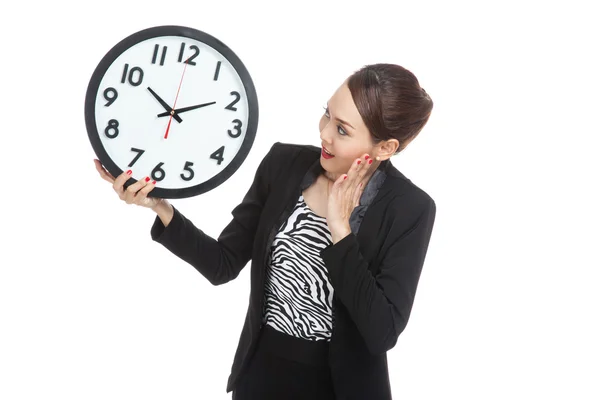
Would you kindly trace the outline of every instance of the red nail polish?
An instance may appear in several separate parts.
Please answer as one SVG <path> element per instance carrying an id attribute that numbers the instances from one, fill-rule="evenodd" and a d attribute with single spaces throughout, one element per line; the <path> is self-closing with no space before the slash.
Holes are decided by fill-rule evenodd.
<path id="1" fill-rule="evenodd" d="M 357 164 L 360 164 L 361 162 L 361 160 L 359 160 L 358 159 Z"/>
<path id="2" fill-rule="evenodd" d="M 132 174 L 132 170 L 130 170 L 126 171 L 127 174 L 130 175 Z"/>
<path id="3" fill-rule="evenodd" d="M 371 158 L 368 162 L 368 164 L 372 164 L 373 160 Z"/>
<path id="4" fill-rule="evenodd" d="M 151 183 L 155 185 L 156 184 L 156 180 L 152 180 L 154 181 Z"/>
<path id="5" fill-rule="evenodd" d="M 145 180 L 147 182 L 151 179 L 148 177 L 146 177 Z"/>
<path id="6" fill-rule="evenodd" d="M 347 179 L 348 176 L 346 176 L 348 175 L 344 176 L 344 180 Z"/>
<path id="7" fill-rule="evenodd" d="M 368 160 L 370 158 L 369 155 L 366 155 L 365 158 L 365 160 Z"/>

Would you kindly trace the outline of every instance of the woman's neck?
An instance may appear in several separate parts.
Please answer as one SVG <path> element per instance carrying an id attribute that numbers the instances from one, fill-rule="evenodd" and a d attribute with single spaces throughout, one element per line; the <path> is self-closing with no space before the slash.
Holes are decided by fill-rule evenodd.
<path id="1" fill-rule="evenodd" d="M 324 171 L 322 175 L 328 180 L 332 182 L 334 182 L 338 179 L 341 174 L 337 174 L 329 172 L 330 171 Z"/>

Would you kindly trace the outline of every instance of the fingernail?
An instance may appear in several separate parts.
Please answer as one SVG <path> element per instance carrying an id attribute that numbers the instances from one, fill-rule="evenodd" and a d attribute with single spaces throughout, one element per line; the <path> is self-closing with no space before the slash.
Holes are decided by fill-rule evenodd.
<path id="1" fill-rule="evenodd" d="M 372 164 L 373 160 L 371 158 L 368 162 L 368 164 Z"/>
<path id="2" fill-rule="evenodd" d="M 130 170 L 126 171 L 127 174 L 130 175 L 132 174 L 132 170 Z"/>
<path id="3" fill-rule="evenodd" d="M 150 181 L 150 179 L 151 178 L 147 177 L 145 179 L 146 182 Z"/>
<path id="4" fill-rule="evenodd" d="M 369 155 L 366 155 L 365 158 L 365 160 L 368 160 L 370 158 Z"/>
<path id="5" fill-rule="evenodd" d="M 346 176 L 348 175 L 344 176 L 344 180 L 347 179 L 348 176 Z"/>
<path id="6" fill-rule="evenodd" d="M 361 160 L 359 160 L 358 159 L 357 164 L 360 164 L 361 162 Z"/>
<path id="7" fill-rule="evenodd" d="M 154 180 L 153 179 L 152 184 L 156 184 L 156 180 Z"/>

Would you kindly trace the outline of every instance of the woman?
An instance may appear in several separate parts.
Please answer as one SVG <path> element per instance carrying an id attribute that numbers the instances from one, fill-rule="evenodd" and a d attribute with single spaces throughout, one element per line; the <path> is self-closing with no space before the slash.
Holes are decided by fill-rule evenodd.
<path id="1" fill-rule="evenodd" d="M 241 203 L 232 212 L 233 218 L 216 241 L 196 227 L 165 199 L 146 197 L 156 185 L 146 177 L 124 190 L 123 184 L 130 178 L 126 171 L 115 179 L 95 160 L 96 166 L 102 178 L 112 183 L 121 200 L 152 209 L 157 215 L 151 230 L 152 238 L 193 266 L 216 286 L 236 278 L 247 262 L 251 260 L 251 293 L 249 306 L 227 387 L 235 400 L 260 399 L 391 399 L 386 352 L 394 347 L 408 320 L 433 227 L 436 207 L 432 198 L 392 166 L 389 159 L 403 149 L 416 137 L 428 120 L 433 104 L 412 73 L 395 64 L 367 65 L 355 72 L 340 86 L 329 100 L 319 123 L 322 147 L 276 143 L 259 165 L 252 185 Z"/>

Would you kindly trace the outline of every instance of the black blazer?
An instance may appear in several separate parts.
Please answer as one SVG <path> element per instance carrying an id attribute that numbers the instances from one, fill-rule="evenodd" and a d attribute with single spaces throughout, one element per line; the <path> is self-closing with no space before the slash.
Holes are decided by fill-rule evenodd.
<path id="1" fill-rule="evenodd" d="M 391 398 L 386 352 L 394 347 L 408 321 L 433 227 L 436 209 L 433 199 L 398 171 L 389 160 L 385 160 L 379 166 L 363 192 L 359 206 L 354 209 L 350 221 L 352 233 L 337 243 L 322 250 L 321 254 L 334 289 L 332 337 L 329 346 L 329 363 L 337 399 L 386 400 Z M 166 228 L 157 216 L 151 229 L 151 238 L 193 266 L 213 285 L 224 284 L 237 277 L 242 269 L 251 261 L 251 291 L 248 309 L 226 390 L 230 392 L 252 356 L 262 327 L 263 299 L 268 252 L 278 228 L 288 217 L 302 191 L 311 185 L 323 170 L 320 164 L 321 149 L 316 146 L 275 143 L 260 164 L 250 188 L 240 204 L 232 210 L 233 218 L 216 241 L 197 228 L 174 207 L 174 217 Z"/>

